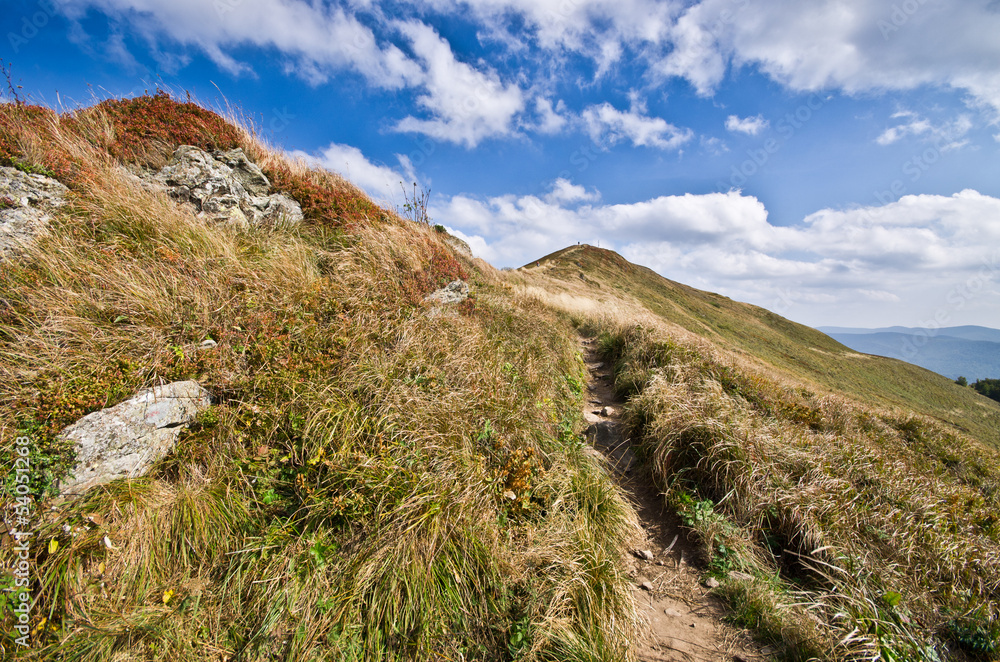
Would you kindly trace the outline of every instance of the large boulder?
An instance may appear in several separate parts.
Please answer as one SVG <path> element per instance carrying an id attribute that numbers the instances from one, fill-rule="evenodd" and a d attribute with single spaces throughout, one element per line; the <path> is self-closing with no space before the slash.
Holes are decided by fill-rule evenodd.
<path id="1" fill-rule="evenodd" d="M 23 246 L 30 243 L 39 235 L 45 232 L 51 217 L 51 211 L 65 204 L 65 196 L 69 189 L 53 178 L 37 174 L 28 174 L 11 167 L 0 167 L 0 261 L 16 255 Z"/>
<path id="2" fill-rule="evenodd" d="M 141 391 L 132 398 L 112 407 L 89 414 L 63 430 L 59 436 L 74 443 L 77 451 L 77 463 L 72 476 L 61 482 L 60 490 L 63 495 L 80 494 L 92 487 L 120 478 L 141 476 L 157 461 L 171 452 L 183 427 L 195 420 L 196 416 L 211 404 L 209 393 L 194 381 L 182 381 L 168 384 Z"/>
<path id="3" fill-rule="evenodd" d="M 228 223 L 244 229 L 253 226 L 295 225 L 303 220 L 303 213 L 298 203 L 284 195 L 271 192 L 271 184 L 261 170 L 246 157 L 241 148 L 224 151 L 217 151 L 212 154 L 194 146 L 184 145 L 178 147 L 169 163 L 154 176 L 154 180 L 167 186 L 171 195 L 194 205 L 199 214 L 214 221 Z"/>

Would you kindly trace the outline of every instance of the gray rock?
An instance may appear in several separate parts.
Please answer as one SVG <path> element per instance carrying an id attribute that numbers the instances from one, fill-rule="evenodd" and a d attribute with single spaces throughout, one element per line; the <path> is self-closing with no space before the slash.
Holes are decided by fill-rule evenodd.
<path id="1" fill-rule="evenodd" d="M 11 167 L 0 167 L 0 260 L 12 257 L 23 247 L 45 232 L 51 219 L 50 212 L 64 204 L 68 188 L 56 180 L 39 174 L 28 174 Z"/>
<path id="2" fill-rule="evenodd" d="M 211 404 L 209 394 L 196 381 L 182 381 L 168 384 L 141 391 L 128 400 L 109 408 L 89 414 L 63 430 L 58 436 L 75 444 L 77 453 L 77 464 L 73 471 L 74 476 L 62 481 L 61 488 L 62 495 L 79 494 L 94 486 L 106 483 L 118 478 L 142 476 L 153 463 L 171 452 L 183 427 Z"/>
<path id="3" fill-rule="evenodd" d="M 469 288 L 468 284 L 461 280 L 457 280 L 450 283 L 446 286 L 425 297 L 425 301 L 435 302 L 445 304 L 450 304 L 459 303 L 467 299 L 469 295 Z"/>
<path id="4" fill-rule="evenodd" d="M 649 550 L 637 550 L 633 553 L 639 558 L 646 561 L 653 561 L 654 557 L 653 553 Z"/>
<path id="5" fill-rule="evenodd" d="M 719 581 L 713 577 L 709 577 L 704 581 L 704 585 L 706 588 L 713 589 L 718 588 L 720 585 Z"/>
<path id="6" fill-rule="evenodd" d="M 191 203 L 203 217 L 243 229 L 253 226 L 295 225 L 303 220 L 303 213 L 297 202 L 284 195 L 271 192 L 270 182 L 258 167 L 249 160 L 240 148 L 227 151 L 217 151 L 212 155 L 194 146 L 182 145 L 175 152 L 169 163 L 153 176 L 153 180 L 165 185 L 172 196 L 182 201 Z"/>
<path id="7" fill-rule="evenodd" d="M 200 343 L 199 348 L 204 349 L 211 349 L 217 347 L 217 342 L 213 339 L 210 338 L 205 340 Z"/>
<path id="8" fill-rule="evenodd" d="M 610 417 L 615 416 L 616 412 L 614 408 L 609 406 L 605 406 L 600 410 L 600 415 L 606 417 Z"/>
<path id="9" fill-rule="evenodd" d="M 255 197 L 268 196 L 270 192 L 271 184 L 259 167 L 252 163 L 239 147 L 228 151 L 218 150 L 212 153 L 215 160 L 225 164 L 233 171 L 233 175 L 250 195 Z"/>
<path id="10" fill-rule="evenodd" d="M 463 240 L 448 233 L 445 233 L 443 240 L 459 253 L 470 258 L 474 256 L 469 245 Z"/>
<path id="11" fill-rule="evenodd" d="M 643 582 L 639 584 L 639 589 L 640 588 L 646 591 L 651 592 L 655 589 L 654 588 L 651 582 L 647 581 L 643 581 Z"/>

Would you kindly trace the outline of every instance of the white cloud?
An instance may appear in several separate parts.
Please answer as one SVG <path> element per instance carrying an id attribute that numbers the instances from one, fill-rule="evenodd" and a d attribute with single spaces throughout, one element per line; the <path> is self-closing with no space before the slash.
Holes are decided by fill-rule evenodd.
<path id="1" fill-rule="evenodd" d="M 398 23 L 399 30 L 410 40 L 413 49 L 425 69 L 424 87 L 427 91 L 417 99 L 418 104 L 430 112 L 434 119 L 405 118 L 396 125 L 397 131 L 422 133 L 438 139 L 474 147 L 485 138 L 508 135 L 514 132 L 513 123 L 514 117 L 525 109 L 524 94 L 516 84 L 504 85 L 494 71 L 482 72 L 456 59 L 448 43 L 431 28 L 419 22 Z"/>
<path id="2" fill-rule="evenodd" d="M 333 143 L 317 154 L 312 155 L 299 151 L 292 152 L 291 157 L 304 159 L 309 162 L 340 174 L 353 184 L 362 189 L 375 200 L 392 207 L 402 194 L 401 183 L 409 189 L 413 182 L 419 182 L 408 158 L 404 155 L 396 155 L 400 162 L 400 169 L 373 163 L 356 147 L 344 144 Z"/>
<path id="3" fill-rule="evenodd" d="M 818 324 L 833 322 L 834 309 L 848 319 L 890 322 L 908 320 L 917 325 L 943 310 L 954 323 L 976 310 L 988 311 L 991 297 L 981 294 L 1000 285 L 1000 199 L 967 190 L 950 196 L 910 195 L 884 206 L 842 210 L 822 209 L 792 227 L 773 226 L 761 201 L 735 192 L 659 197 L 630 204 L 598 205 L 595 197 L 582 206 L 575 194 L 581 190 L 564 180 L 555 182 L 549 196 L 500 196 L 484 199 L 458 195 L 437 205 L 431 216 L 472 236 L 477 254 L 499 266 L 517 266 L 576 242 L 602 244 L 677 281 L 764 306 L 797 319 Z"/>
<path id="4" fill-rule="evenodd" d="M 550 135 L 556 134 L 563 130 L 568 124 L 568 120 L 566 116 L 566 107 L 563 101 L 559 99 L 554 108 L 551 100 L 539 96 L 535 101 L 535 110 L 538 117 L 537 124 L 532 128 L 536 131 L 543 134 Z"/>
<path id="5" fill-rule="evenodd" d="M 666 150 L 676 149 L 691 139 L 693 135 L 692 130 L 678 128 L 661 118 L 646 116 L 634 107 L 628 112 L 615 109 L 610 103 L 588 106 L 582 113 L 581 118 L 593 141 L 599 144 L 615 144 L 627 138 L 633 145 L 654 147 Z"/>
<path id="6" fill-rule="evenodd" d="M 346 9 L 302 0 L 173 0 L 55 0 L 72 19 L 82 20 L 88 8 L 95 7 L 117 20 L 125 21 L 151 44 L 171 42 L 201 50 L 222 69 L 234 75 L 253 73 L 249 65 L 234 58 L 230 53 L 246 46 L 274 50 L 288 58 L 286 69 L 314 85 L 322 84 L 344 69 L 360 73 L 371 86 L 388 89 L 413 88 L 423 90 L 416 102 L 429 113 L 429 118 L 406 117 L 397 124 L 399 131 L 424 133 L 438 139 L 474 146 L 484 138 L 513 134 L 513 118 L 524 109 L 523 92 L 514 84 L 503 84 L 492 70 L 481 71 L 456 59 L 449 44 L 431 28 L 417 21 L 395 23 L 391 26 L 380 23 L 376 6 L 370 23 L 391 33 L 393 25 L 399 33 L 378 38 L 372 28 Z M 389 39 L 402 34 L 415 59 Z"/>
<path id="7" fill-rule="evenodd" d="M 582 186 L 573 184 L 569 180 L 562 178 L 558 178 L 553 184 L 551 192 L 544 197 L 545 201 L 552 204 L 582 202 L 591 202 L 599 199 L 600 195 L 598 191 L 589 192 Z"/>
<path id="8" fill-rule="evenodd" d="M 930 120 L 911 111 L 900 111 L 893 114 L 890 118 L 903 121 L 888 128 L 876 138 L 876 143 L 883 146 L 892 144 L 908 136 L 918 136 L 936 143 L 945 151 L 961 147 L 969 142 L 963 138 L 972 128 L 973 124 L 968 115 L 961 115 L 952 121 L 938 125 L 933 124 Z"/>
<path id="9" fill-rule="evenodd" d="M 909 90 L 924 85 L 944 86 L 967 92 L 1000 113 L 1000 72 L 994 63 L 1000 60 L 1000 12 L 992 11 L 982 2 L 958 3 L 936 0 L 913 3 L 913 12 L 901 10 L 903 4 L 892 0 L 839 0 L 807 5 L 791 0 L 752 3 L 741 0 L 701 0 L 685 10 L 675 24 L 670 38 L 674 47 L 655 66 L 663 75 L 684 77 L 702 94 L 710 94 L 725 77 L 727 63 L 737 66 L 753 65 L 794 91 L 840 89 L 850 93 L 887 90 Z"/>
<path id="10" fill-rule="evenodd" d="M 234 59 L 230 52 L 246 46 L 275 50 L 291 59 L 293 71 L 313 84 L 325 83 L 336 70 L 347 69 L 358 72 L 372 85 L 383 88 L 396 89 L 414 84 L 421 75 L 419 66 L 393 44 L 379 44 L 372 30 L 344 9 L 300 0 L 170 0 L 53 0 L 56 4 L 74 20 L 82 20 L 88 8 L 97 8 L 116 20 L 121 20 L 152 44 L 174 43 L 199 49 L 224 70 L 237 74 L 249 71 L 249 66 Z"/>
<path id="11" fill-rule="evenodd" d="M 741 118 L 736 115 L 729 115 L 726 120 L 725 127 L 729 132 L 739 132 L 755 136 L 769 126 L 769 122 L 759 114 L 756 116 Z"/>
<path id="12" fill-rule="evenodd" d="M 729 149 L 725 142 L 718 138 L 712 137 L 700 136 L 699 140 L 702 147 L 705 151 L 715 156 L 719 156 L 729 151 Z"/>
<path id="13" fill-rule="evenodd" d="M 493 31 L 508 31 L 515 42 L 530 39 L 546 51 L 579 53 L 593 59 L 600 70 L 620 58 L 622 46 L 629 43 L 659 43 L 667 36 L 678 3 L 651 0 L 425 0 L 421 5 L 430 6 L 441 12 L 471 14 Z M 523 18 L 525 23 L 512 23 L 509 19 L 513 15 Z"/>

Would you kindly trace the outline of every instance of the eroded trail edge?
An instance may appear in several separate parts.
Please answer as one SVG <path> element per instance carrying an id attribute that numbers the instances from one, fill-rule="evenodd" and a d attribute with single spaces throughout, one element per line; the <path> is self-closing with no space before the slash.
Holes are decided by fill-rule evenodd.
<path id="1" fill-rule="evenodd" d="M 587 439 L 594 449 L 603 455 L 617 484 L 636 510 L 641 526 L 641 536 L 629 559 L 628 573 L 634 582 L 635 598 L 645 621 L 643 631 L 634 646 L 636 658 L 643 662 L 719 661 L 744 662 L 768 659 L 746 634 L 723 622 L 724 608 L 700 581 L 699 572 L 689 564 L 696 552 L 695 546 L 689 541 L 676 516 L 666 508 L 647 470 L 637 461 L 623 432 L 621 414 L 624 403 L 614 392 L 611 366 L 601 362 L 594 339 L 581 338 L 581 350 L 588 372 L 588 380 L 584 416 L 588 424 Z"/>

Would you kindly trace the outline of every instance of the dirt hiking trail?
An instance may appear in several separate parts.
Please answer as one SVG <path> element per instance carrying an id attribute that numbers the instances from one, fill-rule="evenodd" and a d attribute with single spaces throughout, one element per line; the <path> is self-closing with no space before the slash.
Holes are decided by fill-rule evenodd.
<path id="1" fill-rule="evenodd" d="M 614 394 L 611 368 L 602 363 L 597 353 L 596 340 L 582 338 L 581 350 L 589 372 L 584 417 L 589 425 L 586 435 L 589 443 L 606 458 L 610 471 L 619 487 L 636 510 L 642 529 L 642 538 L 629 557 L 629 575 L 634 581 L 635 598 L 645 622 L 634 648 L 636 658 L 642 662 L 756 662 L 768 659 L 746 634 L 723 621 L 724 608 L 700 582 L 698 570 L 690 565 L 696 553 L 675 515 L 667 510 L 647 470 L 639 464 L 622 435 L 621 413 L 624 402 Z"/>

